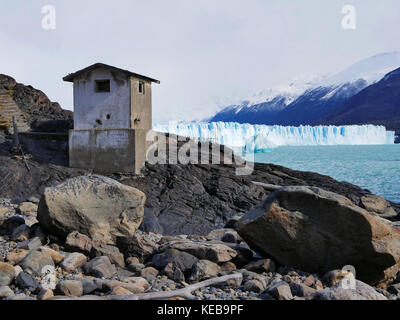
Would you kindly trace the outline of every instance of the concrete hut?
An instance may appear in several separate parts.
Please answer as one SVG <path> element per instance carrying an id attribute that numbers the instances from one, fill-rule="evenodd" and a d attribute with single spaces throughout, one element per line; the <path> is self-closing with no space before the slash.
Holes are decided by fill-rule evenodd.
<path id="1" fill-rule="evenodd" d="M 74 129 L 69 132 L 69 166 L 77 168 L 90 168 L 99 173 L 128 172 L 138 174 L 144 165 L 146 158 L 146 133 L 152 129 L 152 82 L 161 83 L 158 80 L 101 63 L 97 63 L 93 65 L 71 74 L 63 78 L 64 81 L 73 82 L 74 100 Z"/>

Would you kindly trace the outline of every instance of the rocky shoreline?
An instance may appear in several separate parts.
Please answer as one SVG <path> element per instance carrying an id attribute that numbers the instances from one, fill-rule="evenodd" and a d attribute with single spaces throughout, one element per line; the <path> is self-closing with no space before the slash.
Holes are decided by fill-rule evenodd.
<path id="1" fill-rule="evenodd" d="M 26 153 L 29 171 L 19 155 L 13 151 L 10 136 L 0 136 L 0 265 L 0 298 L 5 300 L 86 299 L 134 300 L 145 299 L 258 300 L 397 300 L 400 296 L 400 255 L 399 206 L 356 186 L 314 173 L 297 171 L 270 164 L 254 164 L 254 172 L 247 176 L 236 176 L 237 163 L 212 165 L 146 165 L 140 176 L 117 174 L 96 177 L 91 171 L 70 168 L 61 164 L 67 160 L 67 154 L 57 152 L 57 164 L 53 164 L 51 158 L 39 160 L 34 154 Z M 355 266 L 356 277 L 344 266 Z M 55 147 L 42 144 L 39 151 Z M 224 146 L 212 149 L 224 154 Z"/>
<path id="2" fill-rule="evenodd" d="M 261 204 L 242 217 L 237 216 L 228 221 L 223 228 L 213 230 L 206 235 L 165 235 L 138 230 L 144 215 L 144 194 L 134 188 L 126 186 L 106 177 L 87 175 L 70 179 L 54 187 L 48 188 L 40 199 L 33 197 L 23 203 L 15 204 L 9 199 L 1 199 L 0 207 L 0 298 L 7 300 L 85 299 L 90 300 L 130 300 L 162 298 L 176 300 L 192 299 L 209 300 L 400 300 L 400 279 L 397 275 L 398 266 L 395 262 L 384 265 L 375 258 L 379 251 L 386 257 L 391 254 L 396 261 L 399 257 L 396 246 L 399 242 L 396 237 L 400 233 L 390 221 L 356 206 L 344 197 L 315 188 L 301 187 L 280 188 Z M 326 270 L 322 272 L 308 272 L 282 263 L 288 253 L 288 246 L 294 248 L 290 241 L 297 243 L 304 237 L 304 224 L 294 219 L 306 214 L 312 220 L 313 232 L 320 234 L 330 232 L 331 239 L 342 237 L 346 222 L 340 220 L 343 214 L 347 216 L 350 225 L 357 223 L 361 215 L 375 220 L 378 229 L 391 232 L 391 240 L 379 235 L 379 231 L 366 240 L 363 230 L 352 231 L 362 246 L 377 240 L 374 252 L 357 249 L 362 257 L 356 261 L 332 259 L 332 263 L 342 267 L 344 261 L 359 262 L 357 268 L 365 264 L 377 266 L 370 270 L 375 277 L 372 286 L 355 279 L 353 273 L 343 269 Z M 289 197 L 300 194 L 301 200 L 308 194 L 316 201 L 311 207 L 318 207 L 317 203 L 323 201 L 329 213 L 334 203 L 341 226 L 325 227 L 322 218 L 314 217 L 307 207 L 308 200 L 300 204 Z M 273 236 L 286 248 L 286 252 L 275 252 L 268 242 L 256 242 L 249 234 L 255 227 L 267 236 Z M 107 202 L 112 204 L 129 195 L 132 202 L 123 204 L 113 212 L 102 210 Z M 285 219 L 274 226 L 281 231 L 271 235 L 268 229 L 268 221 L 280 218 L 283 210 L 287 210 Z M 321 241 L 299 244 L 317 253 Z M 333 251 L 339 250 L 339 257 L 345 256 L 346 248 L 333 243 Z M 389 279 L 380 273 L 390 269 L 394 271 Z M 313 253 L 306 254 L 297 252 L 298 257 L 314 258 Z M 98 204 L 98 210 L 91 210 L 94 199 Z M 348 239 L 341 239 L 350 247 L 354 246 Z M 87 199 L 86 203 L 79 203 L 78 198 Z M 47 229 L 49 225 L 58 225 L 56 229 Z M 281 208 L 271 210 L 271 203 Z M 285 242 L 278 240 L 291 234 Z M 296 251 L 290 255 L 296 258 Z"/>

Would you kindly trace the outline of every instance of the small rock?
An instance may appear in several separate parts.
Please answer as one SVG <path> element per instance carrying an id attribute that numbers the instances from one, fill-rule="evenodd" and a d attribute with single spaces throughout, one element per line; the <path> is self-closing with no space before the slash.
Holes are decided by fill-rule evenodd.
<path id="1" fill-rule="evenodd" d="M 227 247 L 228 246 L 237 252 L 237 255 L 231 260 L 237 267 L 241 268 L 251 262 L 254 258 L 254 252 L 249 248 L 247 244 L 241 243 L 243 244 L 234 244 L 226 243 Z"/>
<path id="2" fill-rule="evenodd" d="M 364 208 L 370 212 L 373 212 L 378 214 L 382 217 L 388 219 L 396 217 L 398 215 L 397 213 L 393 208 L 386 200 L 381 197 L 374 195 L 366 195 L 361 198 L 361 203 Z"/>
<path id="3" fill-rule="evenodd" d="M 41 228 L 39 223 L 36 223 L 30 227 L 30 237 L 33 238 L 39 238 L 42 244 L 47 242 L 47 236 L 45 232 Z"/>
<path id="4" fill-rule="evenodd" d="M 181 241 L 188 237 L 186 236 L 171 236 L 165 235 L 167 236 L 163 236 L 158 243 L 161 245 L 167 244 L 174 241 Z"/>
<path id="5" fill-rule="evenodd" d="M 226 233 L 225 234 L 221 240 L 222 242 L 231 243 L 239 243 L 243 240 L 241 238 L 236 231 L 230 231 Z"/>
<path id="6" fill-rule="evenodd" d="M 39 249 L 42 245 L 42 243 L 39 237 L 35 237 L 35 238 L 21 242 L 17 245 L 17 248 L 29 250 L 30 251 Z"/>
<path id="7" fill-rule="evenodd" d="M 398 296 L 399 294 L 400 296 L 400 283 L 398 283 L 396 284 L 390 285 L 387 289 L 387 291 L 393 294 Z"/>
<path id="8" fill-rule="evenodd" d="M 158 245 L 154 242 L 137 234 L 135 234 L 129 238 L 123 237 L 117 238 L 117 246 L 125 256 L 136 257 L 142 262 L 146 262 L 150 260 L 153 255 L 158 247 Z"/>
<path id="9" fill-rule="evenodd" d="M 13 280 L 15 276 L 15 271 L 13 266 L 9 264 L 2 262 L 0 262 L 0 286 L 6 286 L 10 285 Z"/>
<path id="10" fill-rule="evenodd" d="M 12 301 L 16 300 L 14 301 L 31 300 L 35 300 L 34 298 L 30 297 L 23 293 L 18 293 L 20 294 L 13 295 L 5 299 L 8 300 Z"/>
<path id="11" fill-rule="evenodd" d="M 235 230 L 230 228 L 225 228 L 221 229 L 217 229 L 213 230 L 206 236 L 207 240 L 221 240 L 224 236 L 226 233 L 231 232 L 235 232 Z M 169 241 L 168 242 L 174 241 L 173 239 Z M 177 240 L 179 239 L 174 239 Z"/>
<path id="12" fill-rule="evenodd" d="M 244 289 L 245 291 L 249 291 L 258 293 L 264 291 L 265 287 L 264 288 L 263 283 L 257 280 L 248 280 L 244 285 Z"/>
<path id="13" fill-rule="evenodd" d="M 184 274 L 174 263 L 170 262 L 171 263 L 168 263 L 162 271 L 162 274 L 166 275 L 168 278 L 176 282 L 181 282 L 185 281 L 185 277 Z"/>
<path id="14" fill-rule="evenodd" d="M 11 288 L 7 286 L 0 286 L 0 298 L 6 298 L 11 296 L 15 294 L 14 293 L 13 290 L 9 289 Z"/>
<path id="15" fill-rule="evenodd" d="M 100 278 L 105 277 L 103 278 L 108 278 L 112 276 L 117 273 L 116 267 L 112 264 L 107 256 L 103 256 L 94 259 L 86 263 L 83 267 L 85 274 L 94 276 Z"/>
<path id="16" fill-rule="evenodd" d="M 132 271 L 133 272 L 137 273 L 141 272 L 141 270 L 145 268 L 145 265 L 138 263 L 134 263 L 136 264 L 132 264 L 128 265 L 128 270 Z"/>
<path id="17" fill-rule="evenodd" d="M 46 253 L 51 256 L 51 257 L 56 265 L 57 264 L 61 263 L 64 260 L 65 256 L 56 251 L 48 247 L 41 247 L 40 249 L 41 251 Z"/>
<path id="18" fill-rule="evenodd" d="M 323 277 L 322 279 L 327 286 L 330 287 L 334 286 L 341 281 L 346 278 L 350 279 L 354 279 L 354 275 L 350 271 L 340 270 L 334 270 L 327 272 Z"/>
<path id="19" fill-rule="evenodd" d="M 127 265 L 134 264 L 140 264 L 140 262 L 138 258 L 134 257 L 129 257 L 126 259 L 126 263 Z"/>
<path id="20" fill-rule="evenodd" d="M 173 249 L 168 249 L 164 252 L 153 256 L 152 261 L 152 266 L 160 270 L 164 268 L 168 263 L 172 263 L 178 268 L 185 274 L 189 274 L 193 266 L 198 260 L 196 257 L 188 253 Z"/>
<path id="21" fill-rule="evenodd" d="M 83 266 L 87 261 L 87 257 L 81 253 L 76 252 L 70 254 L 65 257 L 61 264 L 61 266 L 65 271 L 69 272 L 74 271 Z"/>
<path id="22" fill-rule="evenodd" d="M 18 276 L 15 281 L 16 284 L 19 288 L 24 289 L 36 290 L 39 286 L 39 284 L 37 280 L 31 275 L 25 272 L 21 272 Z"/>
<path id="23" fill-rule="evenodd" d="M 225 228 L 234 228 L 232 229 L 236 228 L 236 223 L 243 217 L 240 215 L 236 215 L 234 216 L 226 223 Z"/>
<path id="24" fill-rule="evenodd" d="M 21 225 L 25 224 L 25 220 L 22 217 L 18 216 L 14 216 L 7 219 L 3 222 L 0 225 L 0 235 L 5 235 L 12 234 L 12 233 L 15 229 Z"/>
<path id="25" fill-rule="evenodd" d="M 134 294 L 130 291 L 122 287 L 116 287 L 114 288 L 113 289 L 111 295 L 131 295 Z"/>
<path id="26" fill-rule="evenodd" d="M 22 249 L 14 249 L 14 250 L 8 253 L 7 255 L 7 259 L 10 263 L 15 264 L 17 264 L 23 260 L 29 252 L 28 250 Z"/>
<path id="27" fill-rule="evenodd" d="M 40 199 L 34 196 L 32 196 L 27 199 L 29 203 L 30 202 L 35 204 L 39 204 L 40 200 Z"/>
<path id="28" fill-rule="evenodd" d="M 315 279 L 313 275 L 310 275 L 306 277 L 303 282 L 304 284 L 305 285 L 309 287 L 312 287 L 314 284 L 315 283 Z"/>
<path id="29" fill-rule="evenodd" d="M 189 281 L 193 282 L 197 282 L 203 280 L 215 277 L 217 277 L 219 272 L 220 272 L 220 267 L 216 264 L 210 261 L 206 260 L 200 260 L 194 264 L 192 269 L 192 273 L 189 278 Z"/>
<path id="30" fill-rule="evenodd" d="M 67 251 L 72 252 L 79 252 L 88 255 L 90 254 L 92 247 L 92 243 L 91 239 L 87 236 L 80 233 L 76 231 L 69 233 L 66 239 L 65 246 Z"/>
<path id="31" fill-rule="evenodd" d="M 220 266 L 220 268 L 221 272 L 225 272 L 229 273 L 237 269 L 236 268 L 236 267 L 234 263 L 230 262 L 226 262 L 224 263 Z"/>
<path id="32" fill-rule="evenodd" d="M 22 242 L 28 240 L 30 235 L 30 227 L 25 224 L 23 224 L 19 226 L 12 232 L 11 239 L 14 241 Z"/>
<path id="33" fill-rule="evenodd" d="M 28 254 L 19 264 L 23 269 L 25 271 L 29 271 L 33 273 L 34 275 L 39 276 L 44 275 L 47 270 L 48 266 L 53 267 L 55 266 L 53 260 L 49 254 L 36 250 L 32 251 L 31 250 Z"/>
<path id="34" fill-rule="evenodd" d="M 19 273 L 23 272 L 23 268 L 22 270 L 21 266 L 17 265 L 15 267 L 14 265 L 15 275 L 16 278 L 19 274 Z"/>
<path id="35" fill-rule="evenodd" d="M 260 296 L 261 299 L 264 300 L 277 300 L 269 294 L 265 292 L 263 292 Z"/>
<path id="36" fill-rule="evenodd" d="M 124 256 L 123 255 L 116 246 L 105 244 L 100 244 L 102 243 L 98 244 L 95 244 L 92 246 L 91 257 L 107 256 L 110 260 L 110 262 L 120 267 L 121 268 L 125 268 Z"/>
<path id="37" fill-rule="evenodd" d="M 282 281 L 277 283 L 271 287 L 267 289 L 267 293 L 274 297 L 275 299 L 280 300 L 292 300 L 293 298 L 289 284 L 288 284 L 285 282 Z"/>
<path id="38" fill-rule="evenodd" d="M 321 281 L 320 280 L 316 280 L 314 284 L 313 288 L 317 290 L 321 290 L 325 288 L 324 287 Z"/>
<path id="39" fill-rule="evenodd" d="M 83 295 L 83 288 L 82 283 L 81 281 L 73 280 L 65 280 L 60 282 L 59 282 L 56 288 L 56 293 L 62 295 L 79 297 Z"/>
<path id="40" fill-rule="evenodd" d="M 46 300 L 52 297 L 54 297 L 54 294 L 52 290 L 48 289 L 42 289 L 39 293 L 37 297 L 40 300 Z"/>
<path id="41" fill-rule="evenodd" d="M 141 275 L 142 277 L 151 276 L 157 277 L 159 273 L 160 272 L 156 269 L 152 267 L 148 267 L 141 270 Z"/>
<path id="42" fill-rule="evenodd" d="M 0 207 L 0 217 L 4 216 L 4 215 L 8 214 L 9 210 L 10 212 L 9 208 L 4 207 Z"/>
<path id="43" fill-rule="evenodd" d="M 150 285 L 147 280 L 141 277 L 129 277 L 123 280 L 128 283 L 136 285 L 144 289 L 144 290 L 148 290 L 150 287 Z"/>
<path id="44" fill-rule="evenodd" d="M 115 288 L 118 287 L 122 287 L 128 290 L 132 293 L 144 293 L 145 291 L 144 286 L 143 288 L 143 283 L 136 283 L 132 281 L 125 282 L 123 282 L 115 280 L 107 280 L 103 281 L 103 286 L 106 290 L 111 291 Z M 139 278 L 145 280 L 148 287 L 149 286 L 148 282 L 145 279 L 141 278 Z M 127 279 L 123 280 L 127 281 Z M 133 278 L 128 278 L 131 279 Z"/>
<path id="45" fill-rule="evenodd" d="M 262 273 L 267 272 L 265 273 L 271 272 L 275 272 L 276 270 L 276 268 L 275 264 L 272 260 L 268 259 L 261 259 L 263 260 L 259 260 L 251 262 L 245 266 L 243 268 L 250 271 L 258 273 Z"/>
<path id="46" fill-rule="evenodd" d="M 83 281 L 82 279 L 83 293 L 85 295 L 87 295 L 92 293 L 95 291 L 100 290 L 100 292 L 102 288 L 101 284 L 100 286 L 92 279 L 84 279 Z"/>
<path id="47" fill-rule="evenodd" d="M 298 297 L 303 297 L 307 299 L 313 299 L 314 296 L 317 291 L 317 290 L 310 287 L 302 283 L 298 283 L 292 282 L 290 283 L 290 287 L 292 294 Z"/>
<path id="48" fill-rule="evenodd" d="M 167 249 L 173 249 L 185 252 L 190 254 L 200 259 L 208 260 L 217 263 L 221 263 L 226 262 L 231 260 L 237 256 L 237 252 L 226 245 L 217 243 L 203 242 L 183 241 L 178 242 L 174 242 L 163 246 L 158 250 L 163 251 Z"/>
<path id="49" fill-rule="evenodd" d="M 24 202 L 19 205 L 19 211 L 24 214 L 29 215 L 35 215 L 37 214 L 38 206 L 37 204 L 30 202 Z"/>

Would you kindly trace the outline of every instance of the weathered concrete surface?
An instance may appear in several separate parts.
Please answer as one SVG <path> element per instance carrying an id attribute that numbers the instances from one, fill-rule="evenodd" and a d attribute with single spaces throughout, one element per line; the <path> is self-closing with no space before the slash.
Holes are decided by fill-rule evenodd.
<path id="1" fill-rule="evenodd" d="M 40 201 L 37 218 L 43 228 L 47 230 L 51 233 L 65 238 L 70 232 L 77 231 L 90 237 L 94 240 L 98 240 L 106 242 L 110 241 L 114 242 L 117 237 L 130 237 L 135 233 L 142 221 L 144 213 L 144 205 L 146 197 L 142 192 L 136 189 L 122 184 L 112 179 L 106 177 L 94 175 L 89 175 L 69 179 L 55 187 L 46 188 L 43 196 Z"/>
<path id="2" fill-rule="evenodd" d="M 146 151 L 146 130 L 116 129 L 93 129 L 89 130 L 71 130 L 69 138 L 69 166 L 75 168 L 91 168 L 97 173 L 106 173 L 125 172 L 138 174 L 145 163 Z"/>
<path id="3" fill-rule="evenodd" d="M 98 128 L 99 129 L 130 129 L 130 124 L 129 118 L 130 114 L 130 81 L 128 77 L 121 73 L 115 73 L 104 68 L 93 70 L 74 79 L 74 129 L 78 130 Z M 96 92 L 94 83 L 98 80 L 110 80 L 110 92 Z"/>
<path id="4" fill-rule="evenodd" d="M 145 81 L 141 79 L 134 77 L 130 77 L 131 99 L 131 125 L 130 123 L 132 129 L 141 129 L 148 130 L 152 128 L 152 85 L 151 81 Z M 140 93 L 138 89 L 140 83 L 144 84 L 144 92 Z"/>

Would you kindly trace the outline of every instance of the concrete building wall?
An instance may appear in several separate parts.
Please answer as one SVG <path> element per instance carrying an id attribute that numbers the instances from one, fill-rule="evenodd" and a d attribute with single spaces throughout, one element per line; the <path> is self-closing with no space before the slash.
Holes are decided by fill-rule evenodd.
<path id="1" fill-rule="evenodd" d="M 131 89 L 129 77 L 121 73 L 114 72 L 107 69 L 99 68 L 74 79 L 74 129 L 78 130 L 87 129 L 104 129 L 108 128 L 113 129 L 117 129 L 124 128 L 129 129 L 131 125 L 131 100 L 130 93 Z M 110 80 L 110 92 L 96 92 L 95 88 L 96 80 Z"/>
<path id="2" fill-rule="evenodd" d="M 70 167 L 79 168 L 92 168 L 95 172 L 100 173 L 129 172 L 139 174 L 145 162 L 145 139 L 142 138 L 145 134 L 145 130 L 120 129 L 93 129 L 91 130 L 71 130 L 69 137 L 69 161 Z M 137 152 L 138 148 L 144 152 Z"/>
<path id="3" fill-rule="evenodd" d="M 131 129 L 152 129 L 152 83 L 135 77 L 131 77 L 130 80 L 131 104 Z M 144 93 L 139 93 L 139 84 L 141 81 L 144 85 Z"/>

